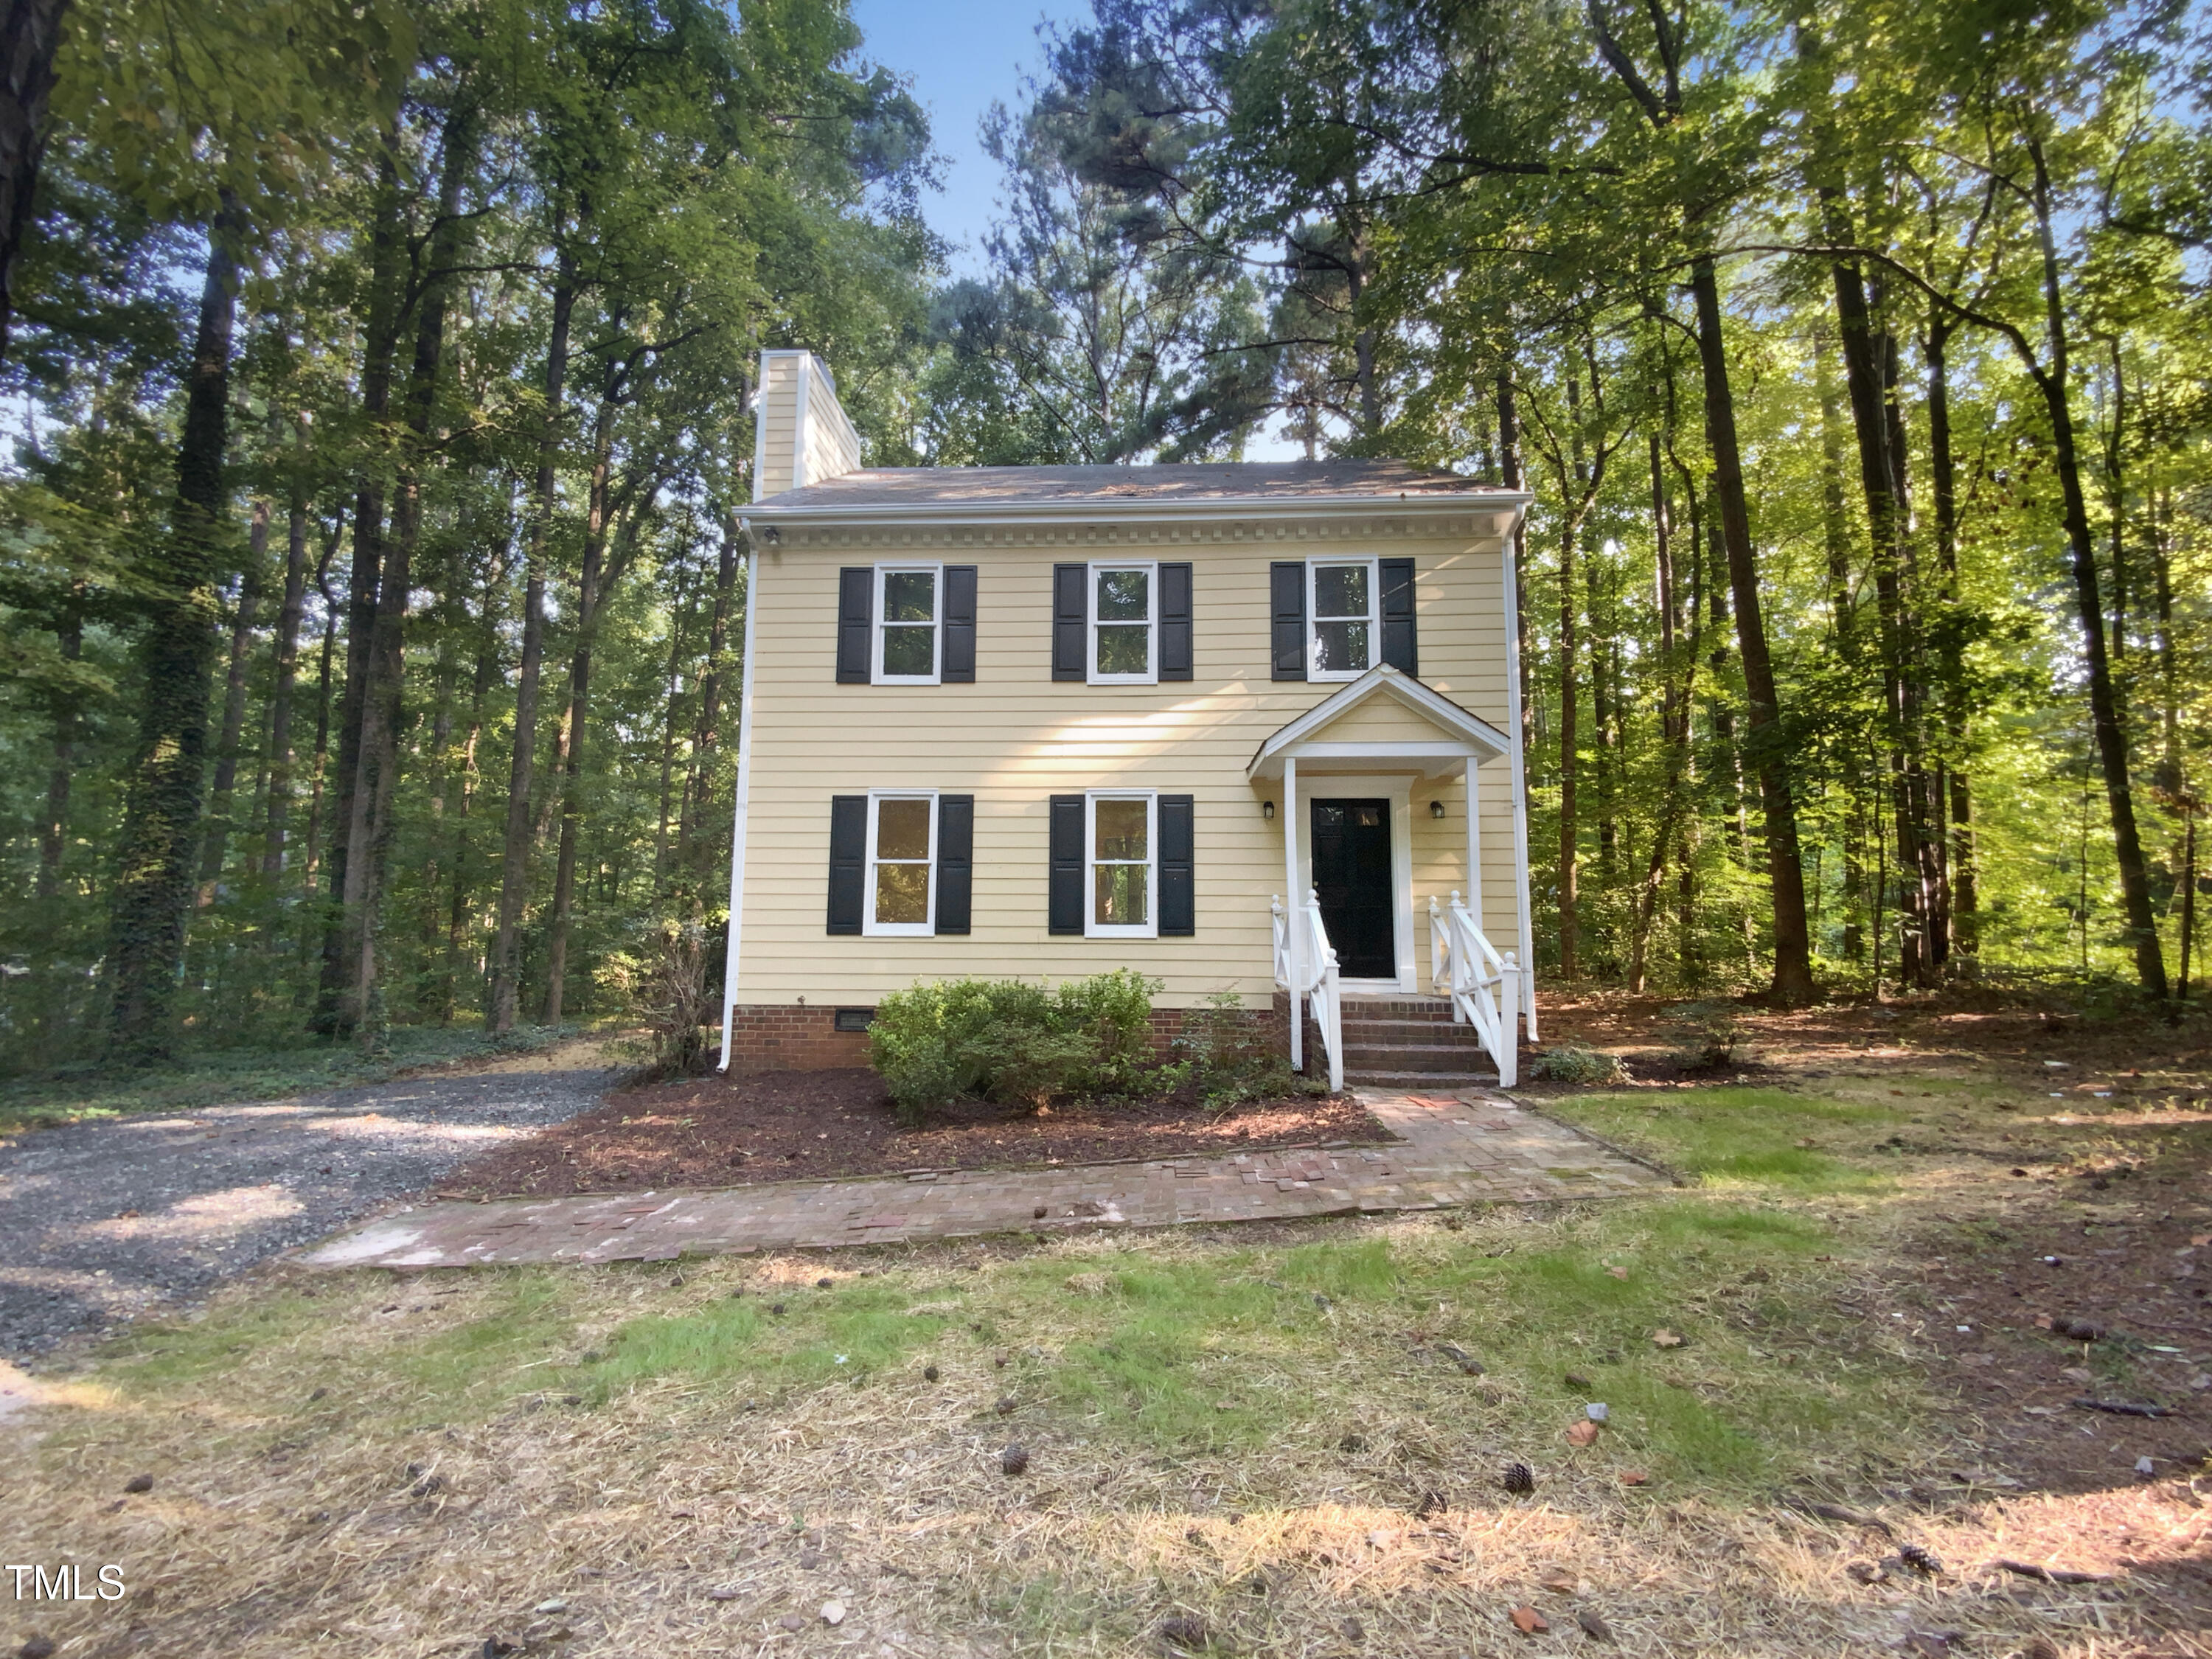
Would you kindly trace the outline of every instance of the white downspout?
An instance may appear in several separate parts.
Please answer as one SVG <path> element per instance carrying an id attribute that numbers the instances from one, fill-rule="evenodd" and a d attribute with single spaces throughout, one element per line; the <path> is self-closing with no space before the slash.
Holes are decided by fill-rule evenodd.
<path id="1" fill-rule="evenodd" d="M 1504 629 L 1508 641 L 1506 667 L 1510 737 L 1510 784 L 1512 793 L 1514 844 L 1518 896 L 1521 984 L 1527 1039 L 1532 1045 L 1539 1042 L 1534 966 L 1534 958 L 1523 742 L 1522 692 L 1515 545 L 1527 509 L 1525 502 L 1517 511 L 1514 531 L 1503 543 Z"/>
<path id="2" fill-rule="evenodd" d="M 748 548 L 745 568 L 745 611 L 741 638 L 742 661 L 738 735 L 738 764 L 734 795 L 734 811 L 720 1058 L 718 1070 L 727 1073 L 731 1060 L 734 1008 L 738 990 L 748 818 L 754 675 L 753 623 L 757 601 L 761 556 L 747 526 Z"/>

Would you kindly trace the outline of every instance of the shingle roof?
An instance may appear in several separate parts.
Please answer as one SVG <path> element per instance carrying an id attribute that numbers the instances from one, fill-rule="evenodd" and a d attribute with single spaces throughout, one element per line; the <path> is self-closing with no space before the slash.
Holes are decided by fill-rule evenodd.
<path id="1" fill-rule="evenodd" d="M 1332 460 L 1316 462 L 864 469 L 767 498 L 754 510 L 771 514 L 790 510 L 1018 505 L 1200 502 L 1262 497 L 1293 499 L 1356 496 L 1429 498 L 1498 495 L 1517 501 L 1518 493 L 1471 480 L 1449 471 L 1391 460 Z"/>

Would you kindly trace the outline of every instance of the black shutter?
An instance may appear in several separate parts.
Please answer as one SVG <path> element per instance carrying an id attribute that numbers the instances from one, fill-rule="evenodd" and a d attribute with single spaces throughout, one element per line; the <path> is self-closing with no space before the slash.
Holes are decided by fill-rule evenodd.
<path id="1" fill-rule="evenodd" d="M 1053 680 L 1081 682 L 1086 679 L 1085 659 L 1088 617 L 1086 564 L 1054 564 L 1053 589 L 1054 605 L 1052 644 Z"/>
<path id="2" fill-rule="evenodd" d="M 1271 566 L 1273 658 L 1272 678 L 1278 681 L 1304 681 L 1307 678 L 1306 651 L 1306 565 L 1302 562 L 1274 562 Z"/>
<path id="3" fill-rule="evenodd" d="M 973 684 L 975 678 L 975 617 L 977 590 L 977 568 L 973 566 L 946 566 L 944 570 L 944 594 L 941 679 L 944 683 Z"/>
<path id="4" fill-rule="evenodd" d="M 1084 934 L 1085 838 L 1085 798 L 1079 794 L 1050 796 L 1049 841 L 1048 933 L 1055 935 Z"/>
<path id="5" fill-rule="evenodd" d="M 1188 562 L 1161 563 L 1158 568 L 1160 618 L 1158 678 L 1163 681 L 1190 681 L 1194 678 L 1192 608 L 1193 565 Z"/>
<path id="6" fill-rule="evenodd" d="M 872 568 L 844 568 L 840 574 L 836 678 L 838 684 L 869 684 L 871 677 L 875 575 Z"/>
<path id="7" fill-rule="evenodd" d="M 1157 800 L 1159 880 L 1158 931 L 1162 936 L 1191 936 L 1194 934 L 1194 796 L 1185 794 L 1161 794 Z"/>
<path id="8" fill-rule="evenodd" d="M 969 794 L 939 794 L 935 879 L 935 932 L 939 934 L 968 934 L 970 931 L 974 796 Z"/>
<path id="9" fill-rule="evenodd" d="M 1408 675 L 1418 675 L 1415 603 L 1414 561 L 1409 558 L 1378 560 L 1382 605 L 1381 661 Z"/>
<path id="10" fill-rule="evenodd" d="M 865 904 L 867 797 L 864 795 L 832 796 L 828 893 L 828 933 L 834 935 L 850 935 L 861 933 Z"/>

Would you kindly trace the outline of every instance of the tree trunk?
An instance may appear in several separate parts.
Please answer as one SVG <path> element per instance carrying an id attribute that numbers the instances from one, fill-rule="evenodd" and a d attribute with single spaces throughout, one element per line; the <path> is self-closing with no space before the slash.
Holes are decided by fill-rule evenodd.
<path id="1" fill-rule="evenodd" d="M 265 878 L 281 874 L 285 864 L 285 842 L 295 758 L 291 741 L 292 706 L 296 687 L 298 636 L 304 610 L 307 513 L 304 480 L 295 478 L 290 494 L 284 592 L 279 615 L 270 728 L 270 778 L 262 869 Z"/>
<path id="2" fill-rule="evenodd" d="M 1923 988 L 1936 983 L 1939 954 L 1934 945 L 1936 905 L 1933 843 L 1924 812 L 1928 790 L 1920 714 L 1921 694 L 1911 595 L 1910 513 L 1892 384 L 1893 337 L 1879 320 L 1856 263 L 1838 258 L 1831 268 L 1869 527 L 1881 635 L 1889 787 L 1900 879 L 1899 975 L 1903 985 Z M 1826 189 L 1821 195 L 1833 239 L 1847 243 L 1851 236 L 1838 191 Z"/>
<path id="3" fill-rule="evenodd" d="M 1516 518 L 1512 552 L 1515 562 L 1515 624 L 1517 659 L 1516 668 L 1522 691 L 1522 730 L 1517 735 L 1525 753 L 1534 749 L 1532 682 L 1526 608 L 1528 586 L 1525 514 Z M 1510 367 L 1499 370 L 1496 378 L 1501 479 L 1506 488 L 1517 491 L 1525 489 L 1525 478 L 1516 390 Z"/>
<path id="4" fill-rule="evenodd" d="M 1978 865 L 1972 824 L 1972 792 L 1967 765 L 1968 708 L 1960 629 L 1962 601 L 1957 553 L 1958 535 L 1955 468 L 1948 400 L 1947 346 L 1951 329 L 1940 320 L 1931 323 L 1926 344 L 1931 494 L 1939 562 L 1949 616 L 1938 635 L 1947 742 L 1949 841 L 1947 892 L 1948 945 L 1960 955 L 1971 957 L 1978 952 Z"/>
<path id="5" fill-rule="evenodd" d="M 1577 805 L 1578 716 L 1577 600 L 1574 568 L 1579 514 L 1571 509 L 1562 520 L 1559 580 L 1559 713 L 1560 799 L 1559 827 L 1558 922 L 1561 979 L 1571 981 L 1578 975 L 1577 874 L 1578 836 Z"/>
<path id="6" fill-rule="evenodd" d="M 2069 343 L 2047 166 L 2039 141 L 2030 141 L 2029 150 L 2034 170 L 2034 204 L 2040 254 L 2050 362 L 2047 368 L 2029 360 L 2029 368 L 2045 399 L 2052 429 L 2052 459 L 2058 476 L 2087 672 L 2094 732 L 2110 815 L 2125 912 L 2141 988 L 2155 1001 L 2166 999 L 2168 986 L 2132 795 L 2128 738 L 2107 653 L 2094 546 L 2081 476 L 2079 453 L 2070 404 Z"/>
<path id="7" fill-rule="evenodd" d="M 436 215 L 408 386 L 390 543 L 385 552 L 363 685 L 358 767 L 348 836 L 349 853 L 343 900 L 351 957 L 349 993 L 352 1025 L 367 1041 L 380 1038 L 386 1023 L 379 980 L 379 949 L 399 781 L 398 739 L 402 725 L 405 629 L 411 584 L 411 562 L 419 536 L 421 471 L 426 461 L 455 268 L 462 252 L 461 198 L 475 167 L 477 125 L 473 112 L 464 105 L 447 115 Z"/>
<path id="8" fill-rule="evenodd" d="M 53 759 L 40 832 L 40 865 L 34 890 L 41 900 L 58 897 L 68 841 L 68 818 L 78 723 L 78 697 L 65 691 L 53 702 Z M 76 597 L 82 589 L 82 581 L 73 584 L 73 595 L 56 629 L 59 653 L 65 661 L 80 661 L 83 638 L 82 616 Z"/>
<path id="9" fill-rule="evenodd" d="M 325 919 L 320 981 L 313 1029 L 332 1037 L 349 1034 L 358 1000 L 353 992 L 359 930 L 346 902 L 358 890 L 359 878 L 350 869 L 359 814 L 355 798 L 359 781 L 363 717 L 379 603 L 386 501 L 380 463 L 372 462 L 357 481 L 347 611 L 345 677 L 337 709 L 337 749 L 331 779 L 333 787 L 324 884 Z M 380 441 L 389 413 L 390 393 L 401 319 L 401 231 L 396 125 L 385 132 L 371 239 L 368 305 L 365 330 L 361 409 L 370 433 Z"/>
<path id="10" fill-rule="evenodd" d="M 600 600 L 599 586 L 609 526 L 611 453 L 617 399 L 616 372 L 611 370 L 608 386 L 603 390 L 595 422 L 585 538 L 578 590 L 576 644 L 572 655 L 560 834 L 549 940 L 548 980 L 543 1024 L 558 1026 L 563 1010 L 567 955 L 580 825 L 580 769 L 590 687 L 593 636 Z"/>
<path id="11" fill-rule="evenodd" d="M 204 909 L 213 903 L 232 823 L 238 756 L 243 727 L 248 648 L 259 600 L 269 533 L 269 502 L 264 499 L 253 501 L 250 523 L 247 565 L 243 575 L 229 642 L 224 712 L 217 751 L 206 836 L 201 866 L 198 907 Z"/>
<path id="12" fill-rule="evenodd" d="M 1662 797 L 1644 876 L 1636 896 L 1632 919 L 1629 977 L 1631 991 L 1640 995 L 1646 988 L 1650 945 L 1669 853 L 1683 815 L 1688 760 L 1689 708 L 1698 642 L 1693 611 L 1692 638 L 1685 653 L 1678 640 L 1678 594 L 1673 554 L 1671 514 L 1662 460 L 1662 438 L 1655 431 L 1648 440 L 1654 533 L 1656 602 L 1660 622 L 1662 683 L 1662 732 L 1667 747 Z"/>
<path id="13" fill-rule="evenodd" d="M 516 1023 L 520 926 L 526 896 L 538 690 L 544 647 L 544 595 L 550 523 L 556 503 L 556 473 L 562 427 L 562 408 L 575 283 L 574 264 L 564 252 L 559 258 L 546 362 L 544 426 L 541 431 L 539 464 L 527 539 L 524 624 L 514 717 L 514 732 L 502 858 L 502 872 L 493 954 L 490 1015 L 494 1032 L 509 1032 Z"/>
<path id="14" fill-rule="evenodd" d="M 213 222 L 190 373 L 172 520 L 150 577 L 151 593 L 138 652 L 144 687 L 138 741 L 128 781 L 112 897 L 112 939 L 106 964 L 113 990 L 110 1030 L 112 1049 L 120 1058 L 161 1058 L 170 1048 L 170 1012 L 184 948 L 203 803 L 210 675 L 217 647 L 216 585 L 228 501 L 224 477 L 230 363 L 237 270 L 232 243 L 244 216 L 228 198 Z"/>
<path id="15" fill-rule="evenodd" d="M 1692 265 L 1707 426 L 1722 541 L 1725 550 L 1746 688 L 1749 742 L 1760 787 L 1771 884 L 1774 955 L 1771 996 L 1783 1006 L 1802 1005 L 1819 995 L 1813 978 L 1796 806 L 1779 702 L 1765 629 L 1728 365 L 1716 265 L 1710 254 L 1699 256 Z"/>
<path id="16" fill-rule="evenodd" d="M 16 260 L 30 226 L 47 133 L 49 95 L 57 78 L 52 67 L 70 0 L 11 0 L 0 17 L 0 361 L 7 356 Z"/>

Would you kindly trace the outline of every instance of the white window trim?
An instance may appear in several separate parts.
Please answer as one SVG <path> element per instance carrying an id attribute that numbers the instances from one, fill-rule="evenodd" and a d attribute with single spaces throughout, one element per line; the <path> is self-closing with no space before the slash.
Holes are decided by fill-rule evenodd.
<path id="1" fill-rule="evenodd" d="M 873 573 L 871 684 L 901 685 L 933 685 L 941 684 L 944 647 L 945 597 L 943 564 L 921 562 L 901 562 L 875 565 Z M 888 623 L 884 592 L 888 574 L 923 572 L 933 574 L 935 616 L 932 627 L 933 637 L 932 670 L 927 675 L 890 675 L 884 670 L 884 644 L 886 628 L 894 624 Z"/>
<path id="2" fill-rule="evenodd" d="M 1158 831 L 1158 793 L 1135 789 L 1103 789 L 1086 793 L 1084 834 L 1084 897 L 1085 935 L 1088 938 L 1158 939 L 1159 848 Z M 1143 799 L 1146 805 L 1147 884 L 1146 922 L 1142 925 L 1104 925 L 1096 921 L 1096 804 L 1101 800 Z"/>
<path id="3" fill-rule="evenodd" d="M 1139 560 L 1099 560 L 1091 562 L 1086 569 L 1086 682 L 1091 684 L 1158 684 L 1160 625 L 1157 562 Z M 1147 585 L 1147 667 L 1142 674 L 1109 675 L 1098 672 L 1097 597 L 1097 576 L 1102 571 L 1139 570 L 1146 572 Z"/>
<path id="4" fill-rule="evenodd" d="M 1358 679 L 1381 660 L 1381 599 L 1379 579 L 1379 556 L 1310 557 L 1307 562 L 1306 586 L 1306 659 L 1309 681 L 1322 683 L 1344 683 Z M 1369 572 L 1369 661 L 1355 670 L 1322 672 L 1318 666 L 1319 623 L 1317 604 L 1317 569 L 1321 565 L 1340 566 L 1364 564 Z"/>
<path id="5" fill-rule="evenodd" d="M 938 792 L 933 790 L 884 789 L 868 792 L 867 824 L 862 934 L 870 937 L 912 937 L 933 936 L 939 825 Z M 884 800 L 920 799 L 928 801 L 927 910 L 922 923 L 879 923 L 876 919 L 878 804 Z"/>

